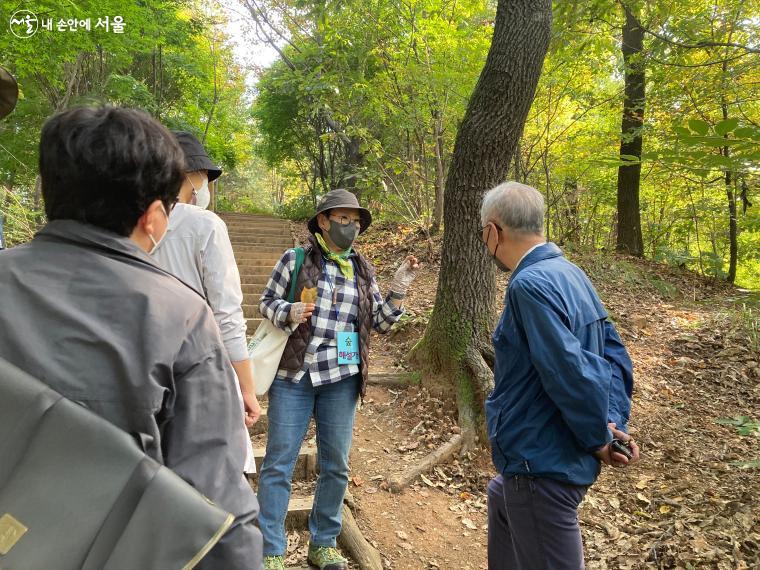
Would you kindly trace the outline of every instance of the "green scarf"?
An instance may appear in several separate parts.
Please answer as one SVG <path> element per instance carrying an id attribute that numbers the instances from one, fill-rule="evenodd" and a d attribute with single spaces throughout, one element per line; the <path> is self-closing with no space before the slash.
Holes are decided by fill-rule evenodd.
<path id="1" fill-rule="evenodd" d="M 349 257 L 352 252 L 352 248 L 349 249 L 339 254 L 331 251 L 324 240 L 320 233 L 315 234 L 316 239 L 322 250 L 324 255 L 327 259 L 331 260 L 338 264 L 340 270 L 346 279 L 353 280 L 354 278 L 354 269 L 353 264 Z"/>

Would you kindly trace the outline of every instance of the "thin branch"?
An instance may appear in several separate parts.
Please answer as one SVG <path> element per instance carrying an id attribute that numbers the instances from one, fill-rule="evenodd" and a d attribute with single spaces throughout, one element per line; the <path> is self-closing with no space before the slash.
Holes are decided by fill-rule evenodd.
<path id="1" fill-rule="evenodd" d="M 698 64 L 684 64 L 668 62 L 649 56 L 648 59 L 651 62 L 666 66 L 684 68 L 692 68 L 707 67 L 715 65 L 720 65 L 740 59 L 748 55 L 748 53 L 743 53 L 732 57 L 721 60 L 711 61 Z"/>
<path id="2" fill-rule="evenodd" d="M 261 14 L 260 10 L 253 0 L 245 0 L 246 5 L 248 8 L 250 13 L 256 24 L 257 33 L 259 30 L 264 36 L 264 41 L 270 45 L 278 54 L 289 68 L 294 71 L 296 70 L 295 64 L 286 56 L 284 52 L 273 38 L 265 31 L 260 19 L 260 17 L 264 19 L 270 29 L 279 34 L 279 32 L 268 22 L 263 14 Z M 293 46 L 297 51 L 299 50 Z"/>
<path id="3" fill-rule="evenodd" d="M 720 42 L 704 40 L 697 41 L 696 43 L 686 43 L 675 40 L 644 26 L 641 22 L 637 20 L 638 26 L 646 33 L 673 46 L 685 49 L 703 49 L 711 47 L 726 47 L 740 49 L 744 50 L 749 53 L 760 53 L 760 48 L 755 48 L 745 45 L 732 42 Z M 626 10 L 628 10 L 627 5 L 621 0 L 617 2 Z"/>

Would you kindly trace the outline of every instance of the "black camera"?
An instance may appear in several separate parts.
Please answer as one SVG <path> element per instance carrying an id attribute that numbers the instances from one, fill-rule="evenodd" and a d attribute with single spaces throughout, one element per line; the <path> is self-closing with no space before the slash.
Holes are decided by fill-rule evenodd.
<path id="1" fill-rule="evenodd" d="M 610 444 L 611 451 L 616 452 L 624 456 L 630 460 L 633 456 L 631 448 L 628 442 L 617 439 L 613 439 Z"/>

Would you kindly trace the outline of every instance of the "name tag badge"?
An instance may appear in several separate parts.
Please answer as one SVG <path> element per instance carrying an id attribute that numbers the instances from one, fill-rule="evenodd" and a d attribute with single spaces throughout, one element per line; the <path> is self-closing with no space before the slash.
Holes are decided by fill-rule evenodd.
<path id="1" fill-rule="evenodd" d="M 343 365 L 348 364 L 353 364 L 357 365 L 360 363 L 359 342 L 359 332 L 337 332 L 338 365 L 339 364 Z"/>

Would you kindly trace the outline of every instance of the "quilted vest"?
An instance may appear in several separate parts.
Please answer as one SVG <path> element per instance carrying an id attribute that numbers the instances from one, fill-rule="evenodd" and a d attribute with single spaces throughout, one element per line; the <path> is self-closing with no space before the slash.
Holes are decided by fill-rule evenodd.
<path id="1" fill-rule="evenodd" d="M 369 262 L 362 255 L 357 253 L 353 258 L 357 284 L 359 301 L 358 314 L 360 349 L 360 364 L 361 378 L 360 395 L 364 399 L 368 375 L 368 365 L 370 338 L 373 317 L 372 308 L 373 302 L 371 290 L 374 270 Z M 280 368 L 293 372 L 300 371 L 303 366 L 307 348 L 312 336 L 310 322 L 300 324 L 290 336 L 285 348 L 280 364 Z M 301 269 L 297 277 L 295 296 L 296 300 L 300 299 L 301 291 L 305 288 L 316 288 L 323 271 L 323 258 L 321 249 L 312 235 L 309 245 L 305 249 L 305 258 Z"/>

